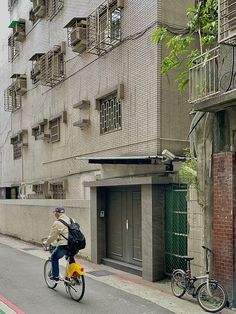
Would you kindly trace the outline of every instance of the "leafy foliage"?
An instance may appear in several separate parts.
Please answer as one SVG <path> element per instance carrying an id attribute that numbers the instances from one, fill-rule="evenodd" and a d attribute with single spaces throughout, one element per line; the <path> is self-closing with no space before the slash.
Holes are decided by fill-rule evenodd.
<path id="1" fill-rule="evenodd" d="M 154 31 L 152 35 L 152 41 L 157 44 L 165 45 L 170 53 L 162 60 L 162 66 L 161 71 L 165 74 L 174 69 L 180 68 L 180 73 L 177 75 L 176 80 L 179 90 L 182 92 L 188 83 L 188 69 L 192 67 L 195 58 L 207 50 L 213 47 L 217 40 L 218 30 L 218 0 L 199 0 L 196 6 L 188 9 L 187 14 L 188 21 L 187 28 L 188 30 L 187 34 L 177 34 L 173 35 L 166 26 L 161 26 Z M 193 49 L 193 43 L 195 43 L 197 37 L 198 37 L 199 49 Z"/>
<path id="2" fill-rule="evenodd" d="M 185 149 L 185 154 L 186 160 L 181 166 L 181 168 L 179 174 L 181 182 L 187 184 L 191 185 L 195 185 L 197 180 L 197 162 L 195 159 L 191 158 L 191 156 L 190 152 L 188 148 Z"/>

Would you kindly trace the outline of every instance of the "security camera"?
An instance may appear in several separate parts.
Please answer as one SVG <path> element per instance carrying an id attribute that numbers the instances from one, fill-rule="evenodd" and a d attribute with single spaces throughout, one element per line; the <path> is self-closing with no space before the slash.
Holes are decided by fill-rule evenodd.
<path id="1" fill-rule="evenodd" d="M 171 160 L 173 160 L 177 157 L 175 155 L 166 149 L 162 151 L 162 155 L 168 159 Z"/>

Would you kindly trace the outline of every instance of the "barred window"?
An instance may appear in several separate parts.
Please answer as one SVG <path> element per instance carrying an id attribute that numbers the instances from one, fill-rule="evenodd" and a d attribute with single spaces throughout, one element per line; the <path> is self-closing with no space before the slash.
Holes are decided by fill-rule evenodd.
<path id="1" fill-rule="evenodd" d="M 19 54 L 19 47 L 18 42 L 17 42 L 15 37 L 12 35 L 8 37 L 8 60 L 9 62 L 13 62 Z"/>
<path id="2" fill-rule="evenodd" d="M 122 126 L 121 121 L 122 118 L 121 113 L 121 100 L 117 98 L 117 94 L 113 94 L 108 97 L 101 100 L 100 103 L 100 134 L 108 133 L 111 132 L 119 130 Z"/>
<path id="3" fill-rule="evenodd" d="M 22 157 L 22 153 L 21 140 L 20 142 L 18 137 L 15 137 L 11 139 L 11 143 L 13 146 L 13 157 L 14 161 L 16 159 L 18 159 Z"/>
<path id="4" fill-rule="evenodd" d="M 63 187 L 63 183 L 55 183 L 51 185 L 52 194 L 52 198 L 55 199 L 65 199 L 65 192 Z"/>
<path id="5" fill-rule="evenodd" d="M 48 19 L 52 20 L 63 7 L 64 3 L 64 0 L 48 0 L 47 3 L 47 15 Z"/>
<path id="6" fill-rule="evenodd" d="M 50 138 L 52 143 L 56 142 L 60 140 L 60 118 L 55 118 L 57 119 L 52 120 L 49 122 L 50 134 Z"/>

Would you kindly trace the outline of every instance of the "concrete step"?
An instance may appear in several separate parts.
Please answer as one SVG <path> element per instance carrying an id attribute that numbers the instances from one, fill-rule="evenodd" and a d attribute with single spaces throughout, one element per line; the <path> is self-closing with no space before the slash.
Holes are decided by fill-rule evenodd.
<path id="1" fill-rule="evenodd" d="M 142 276 L 142 267 L 141 267 L 127 263 L 112 259 L 108 258 L 103 258 L 102 260 L 102 264 L 112 267 L 116 269 L 124 271 L 135 275 Z"/>

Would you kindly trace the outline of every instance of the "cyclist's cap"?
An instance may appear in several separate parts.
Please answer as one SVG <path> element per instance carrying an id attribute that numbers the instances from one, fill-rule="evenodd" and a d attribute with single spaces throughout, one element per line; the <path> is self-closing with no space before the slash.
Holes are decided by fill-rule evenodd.
<path id="1" fill-rule="evenodd" d="M 57 206 L 59 207 L 55 207 L 53 210 L 54 213 L 64 213 L 65 212 L 65 208 L 62 206 Z"/>

